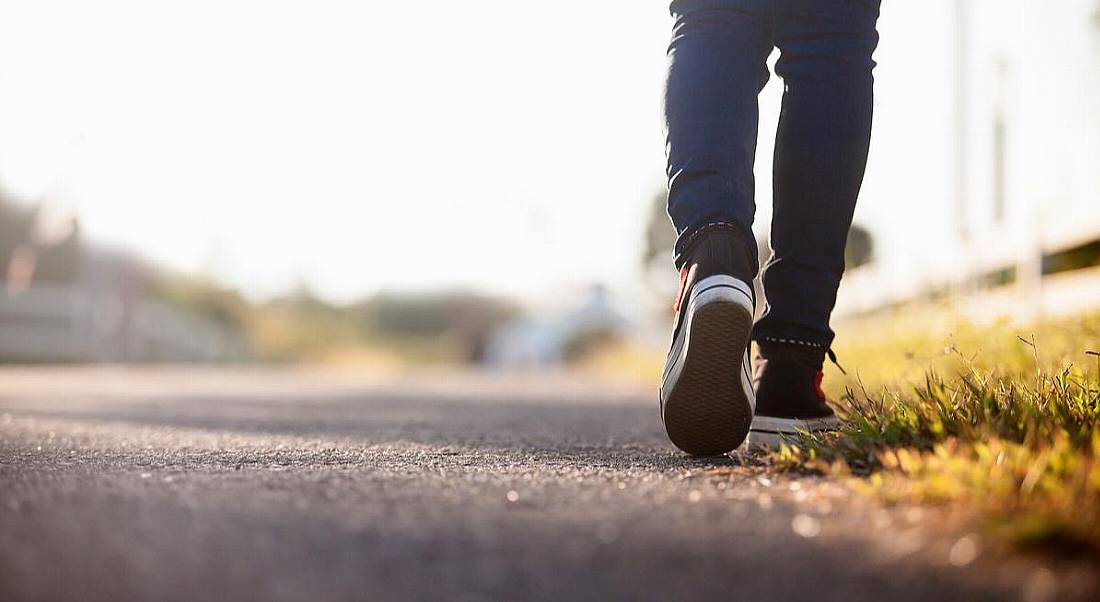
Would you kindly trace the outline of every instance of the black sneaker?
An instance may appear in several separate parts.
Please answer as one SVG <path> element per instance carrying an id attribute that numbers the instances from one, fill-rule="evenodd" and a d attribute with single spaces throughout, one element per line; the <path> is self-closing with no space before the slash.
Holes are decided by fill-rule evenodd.
<path id="1" fill-rule="evenodd" d="M 769 447 L 776 450 L 782 443 L 796 443 L 800 433 L 816 433 L 836 429 L 840 423 L 827 402 L 821 387 L 826 350 L 793 343 L 758 341 L 753 380 L 757 400 L 756 415 L 753 420 L 748 445 L 754 448 Z"/>
<path id="2" fill-rule="evenodd" d="M 751 265 L 741 235 L 733 230 L 720 229 L 701 233 L 687 255 L 688 259 L 681 271 L 681 284 L 675 307 L 677 314 L 671 349 L 664 369 L 660 391 L 662 418 L 669 438 L 681 450 L 694 455 L 716 455 L 730 452 L 742 444 L 747 437 L 755 405 L 747 351 L 755 310 Z"/>

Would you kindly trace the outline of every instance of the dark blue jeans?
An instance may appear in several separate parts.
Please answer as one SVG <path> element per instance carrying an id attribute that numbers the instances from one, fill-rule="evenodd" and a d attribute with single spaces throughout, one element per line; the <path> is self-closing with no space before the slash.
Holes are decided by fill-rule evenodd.
<path id="1" fill-rule="evenodd" d="M 758 95 L 770 75 L 765 61 L 775 46 L 781 53 L 775 69 L 784 82 L 781 116 L 776 136 L 773 177 L 774 207 L 770 241 L 774 253 L 764 270 L 763 283 L 769 307 L 754 329 L 755 340 L 786 339 L 827 349 L 834 336 L 828 324 L 844 267 L 844 249 L 867 159 L 871 125 L 873 52 L 879 39 L 876 29 L 880 0 L 676 0 L 670 9 L 675 19 L 665 100 L 670 215 L 677 230 L 676 259 L 679 268 L 692 235 L 714 223 L 732 225 L 753 242 L 751 230 L 755 212 L 753 167 L 758 129 Z M 747 242 L 745 252 L 759 265 L 756 244 Z"/>

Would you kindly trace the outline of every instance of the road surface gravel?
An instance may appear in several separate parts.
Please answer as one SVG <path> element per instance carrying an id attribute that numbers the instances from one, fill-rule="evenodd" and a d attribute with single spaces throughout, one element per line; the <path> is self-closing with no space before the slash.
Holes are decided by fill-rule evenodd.
<path id="1" fill-rule="evenodd" d="M 690 459 L 670 447 L 663 435 L 652 390 L 587 382 L 566 373 L 518 376 L 439 372 L 389 378 L 337 372 L 267 369 L 70 367 L 0 369 L 0 600 L 500 600 L 731 600 L 820 601 L 1059 600 L 1081 595 L 1083 577 L 1033 559 L 1002 558 L 976 535 L 938 529 L 934 510 L 881 508 L 825 478 L 773 474 L 751 457 Z"/>

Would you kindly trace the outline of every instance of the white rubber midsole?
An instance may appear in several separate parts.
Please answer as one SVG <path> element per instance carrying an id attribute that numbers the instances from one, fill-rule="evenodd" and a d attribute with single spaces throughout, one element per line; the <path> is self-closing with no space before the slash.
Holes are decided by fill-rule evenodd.
<path id="1" fill-rule="evenodd" d="M 758 415 L 754 417 L 746 444 L 750 449 L 768 447 L 774 449 L 785 443 L 790 444 L 798 443 L 802 434 L 824 432 L 837 429 L 841 423 L 839 419 L 833 416 L 813 419 L 778 418 Z"/>
<path id="2" fill-rule="evenodd" d="M 750 322 L 754 314 L 753 293 L 749 285 L 739 279 L 726 275 L 715 275 L 704 279 L 695 284 L 689 297 L 683 325 L 674 341 L 665 365 L 660 391 L 661 399 L 665 400 L 678 381 L 688 353 L 688 346 L 696 312 L 703 306 L 713 303 L 731 303 L 739 306 L 746 311 Z M 746 350 L 742 359 L 740 374 L 742 386 L 746 396 L 755 411 L 755 395 L 752 385 L 747 345 L 746 340 Z"/>

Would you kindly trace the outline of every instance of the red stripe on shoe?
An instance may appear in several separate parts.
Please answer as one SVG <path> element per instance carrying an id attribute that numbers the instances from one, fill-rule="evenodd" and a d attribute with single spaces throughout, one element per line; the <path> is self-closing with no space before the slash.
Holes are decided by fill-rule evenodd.
<path id="1" fill-rule="evenodd" d="M 689 274 L 690 268 L 686 265 L 680 270 L 679 281 L 679 286 L 677 296 L 674 303 L 673 308 L 674 313 L 678 313 L 682 304 L 685 293 L 685 289 Z"/>

